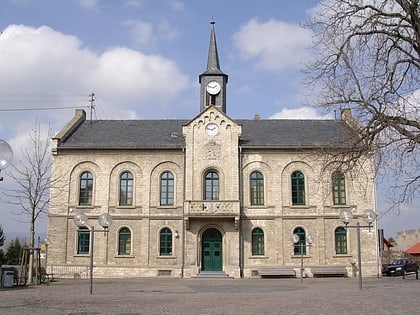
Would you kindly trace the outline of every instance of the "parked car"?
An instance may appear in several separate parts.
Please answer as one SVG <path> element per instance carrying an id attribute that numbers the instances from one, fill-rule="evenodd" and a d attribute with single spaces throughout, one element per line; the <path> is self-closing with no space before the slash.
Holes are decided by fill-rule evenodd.
<path id="1" fill-rule="evenodd" d="M 416 260 L 406 258 L 402 258 L 394 261 L 390 264 L 385 267 L 385 274 L 388 276 L 401 276 L 404 270 L 406 273 L 413 272 L 417 272 L 419 268 L 419 267 Z"/>

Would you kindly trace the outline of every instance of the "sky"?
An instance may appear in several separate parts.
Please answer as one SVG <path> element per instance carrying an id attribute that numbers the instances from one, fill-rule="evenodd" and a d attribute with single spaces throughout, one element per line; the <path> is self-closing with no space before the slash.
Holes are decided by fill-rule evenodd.
<path id="1" fill-rule="evenodd" d="M 12 146 L 14 153 L 14 163 L 18 162 L 37 121 L 45 133 L 50 127 L 55 134 L 73 117 L 75 108 L 83 108 L 95 119 L 191 119 L 200 112 L 198 75 L 205 71 L 211 27 L 210 22 L 214 19 L 221 69 L 229 76 L 227 95 L 227 114 L 234 119 L 252 119 L 256 113 L 263 118 L 311 119 L 334 118 L 330 115 L 326 117 L 307 106 L 312 95 L 302 84 L 302 65 L 311 58 L 311 32 L 302 26 L 313 14 L 318 1 L 312 0 L 291 1 L 277 0 L 250 1 L 236 0 L 158 0 L 2 0 L 0 14 L 0 123 L 0 137 Z M 401 211 L 386 213 L 387 205 L 385 198 L 387 187 L 382 183 L 378 188 L 379 227 L 385 229 L 385 236 L 395 236 L 398 231 L 420 227 L 420 210 L 418 205 Z M 14 215 L 14 207 L 0 200 L 0 222 L 7 237 L 13 233 L 29 233 L 29 225 L 24 217 Z M 12 181 L 2 171 L 3 180 L 0 184 L 0 197 L 4 199 L 1 190 L 13 188 Z M 47 217 L 43 217 L 37 222 L 36 233 L 46 235 Z M 95 94 L 94 111 L 89 109 L 91 93 Z"/>

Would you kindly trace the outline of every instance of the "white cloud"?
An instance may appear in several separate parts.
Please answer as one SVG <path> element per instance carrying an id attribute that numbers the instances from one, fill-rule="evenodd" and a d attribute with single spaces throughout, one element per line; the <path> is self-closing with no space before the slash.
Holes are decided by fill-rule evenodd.
<path id="1" fill-rule="evenodd" d="M 143 5 L 143 1 L 139 0 L 128 0 L 125 2 L 125 6 L 130 7 L 142 7 Z"/>
<path id="2" fill-rule="evenodd" d="M 180 1 L 176 0 L 169 0 L 169 4 L 172 8 L 175 11 L 180 12 L 178 11 L 183 11 L 184 9 L 184 3 Z"/>
<path id="3" fill-rule="evenodd" d="M 266 22 L 262 23 L 256 19 L 252 19 L 245 24 L 234 36 L 234 41 L 235 45 L 239 50 L 242 58 L 247 59 L 253 58 L 257 60 L 257 65 L 263 69 L 275 71 L 287 68 L 296 68 L 309 57 L 307 49 L 311 41 L 311 32 L 296 24 L 292 24 L 272 19 Z"/>
<path id="4" fill-rule="evenodd" d="M 99 1 L 101 0 L 77 0 L 76 3 L 80 6 L 90 10 L 95 9 L 95 10 L 98 9 Z"/>
<path id="5" fill-rule="evenodd" d="M 11 25 L 5 29 L 0 39 L 0 108 L 15 107 L 36 108 L 48 106 L 86 106 L 89 93 L 94 92 L 102 102 L 102 111 L 106 113 L 107 118 L 125 118 L 127 113 L 163 112 L 170 101 L 182 90 L 188 87 L 189 80 L 178 68 L 174 62 L 159 55 L 148 55 L 138 51 L 122 47 L 114 47 L 101 54 L 89 50 L 74 36 L 62 34 L 46 26 L 36 28 L 20 25 Z M 55 115 L 55 120 L 59 119 L 60 127 L 71 118 L 68 116 L 59 118 Z M 34 116 L 29 111 L 19 115 L 19 120 Z M 79 96 L 78 103 L 69 103 L 69 96 Z M 54 97 L 54 104 L 45 103 L 45 98 Z M 6 123 L 4 119 L 0 119 L 0 130 Z M 51 119 L 52 114 L 46 113 L 43 119 Z M 81 104 L 80 99 L 82 95 L 86 102 Z M 177 78 L 175 85 L 172 78 Z"/>
<path id="6" fill-rule="evenodd" d="M 329 115 L 321 115 L 316 112 L 316 109 L 309 107 L 300 107 L 302 108 L 290 109 L 283 109 L 279 112 L 270 117 L 269 119 L 331 119 L 333 118 Z"/>
<path id="7" fill-rule="evenodd" d="M 181 32 L 168 22 L 169 21 L 163 20 L 155 23 L 147 22 L 140 20 L 128 20 L 122 23 L 129 28 L 129 33 L 133 41 L 142 47 L 147 46 L 156 46 L 159 41 L 172 41 L 180 37 Z"/>
<path id="8" fill-rule="evenodd" d="M 154 38 L 153 33 L 153 25 L 150 23 L 142 21 L 136 20 L 129 20 L 123 23 L 128 26 L 130 29 L 130 35 L 134 42 L 141 45 L 151 44 Z"/>

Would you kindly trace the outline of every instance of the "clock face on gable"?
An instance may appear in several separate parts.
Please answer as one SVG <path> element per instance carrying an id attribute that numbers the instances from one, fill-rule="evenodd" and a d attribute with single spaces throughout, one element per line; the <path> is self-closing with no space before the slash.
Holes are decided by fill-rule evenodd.
<path id="1" fill-rule="evenodd" d="M 216 95 L 221 92 L 221 87 L 219 83 L 215 81 L 211 81 L 207 84 L 206 88 L 207 92 L 211 95 Z"/>
<path id="2" fill-rule="evenodd" d="M 212 136 L 216 136 L 219 132 L 219 128 L 217 124 L 213 123 L 210 123 L 206 125 L 205 130 L 207 134 L 207 135 Z"/>

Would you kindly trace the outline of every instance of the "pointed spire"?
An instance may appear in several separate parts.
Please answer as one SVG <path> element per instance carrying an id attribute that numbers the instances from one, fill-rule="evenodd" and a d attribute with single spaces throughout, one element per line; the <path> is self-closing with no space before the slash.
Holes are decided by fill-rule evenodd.
<path id="1" fill-rule="evenodd" d="M 211 27 L 210 42 L 208 55 L 207 70 L 216 70 L 214 69 L 220 70 L 220 67 L 218 54 L 216 40 L 215 30 L 214 25 L 215 27 L 215 21 L 213 20 L 211 21 L 212 29 Z"/>

